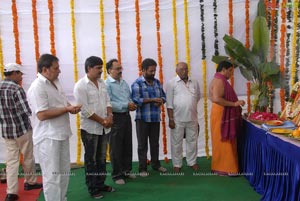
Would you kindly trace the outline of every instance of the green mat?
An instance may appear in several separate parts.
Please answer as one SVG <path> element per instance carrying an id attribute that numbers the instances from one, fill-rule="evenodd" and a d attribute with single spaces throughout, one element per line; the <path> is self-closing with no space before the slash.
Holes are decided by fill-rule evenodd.
<path id="1" fill-rule="evenodd" d="M 150 174 L 147 178 L 138 177 L 133 180 L 126 180 L 126 185 L 115 185 L 110 176 L 107 177 L 106 182 L 107 185 L 112 185 L 116 190 L 116 192 L 110 193 L 104 193 L 104 201 L 150 201 L 154 200 L 159 201 L 227 201 L 256 201 L 260 200 L 260 195 L 255 192 L 244 177 L 223 177 L 210 174 L 210 165 L 211 161 L 203 157 L 198 159 L 198 164 L 200 165 L 200 169 L 199 173 L 194 173 L 190 167 L 183 166 L 181 174 L 174 174 L 172 171 L 172 166 L 171 161 L 166 165 L 162 160 L 161 164 L 169 170 L 169 173 L 163 174 L 152 170 L 150 165 L 148 169 Z M 89 196 L 85 185 L 84 172 L 83 167 L 78 169 L 73 169 L 70 177 L 70 181 L 68 191 L 68 201 L 82 201 L 95 200 Z M 133 167 L 133 172 L 138 171 L 138 166 L 137 162 L 134 162 Z M 111 167 L 109 163 L 106 168 L 109 174 L 111 171 Z M 45 201 L 42 192 L 39 201 Z"/>

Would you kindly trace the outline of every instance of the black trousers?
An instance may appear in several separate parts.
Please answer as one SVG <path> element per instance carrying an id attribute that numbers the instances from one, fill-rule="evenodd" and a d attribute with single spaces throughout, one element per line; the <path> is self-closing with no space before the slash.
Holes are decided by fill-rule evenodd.
<path id="1" fill-rule="evenodd" d="M 110 149 L 110 157 L 112 168 L 112 176 L 113 180 L 124 179 L 125 175 L 129 173 L 132 169 L 132 127 L 131 118 L 129 113 L 114 113 L 113 120 L 114 122 L 109 135 Z"/>
<path id="2" fill-rule="evenodd" d="M 147 161 L 148 141 L 149 138 L 151 162 L 152 169 L 156 170 L 160 167 L 159 154 L 159 144 L 160 126 L 160 122 L 145 122 L 142 120 L 136 120 L 136 129 L 138 144 L 138 149 L 139 167 L 139 171 L 147 171 Z"/>
<path id="3" fill-rule="evenodd" d="M 99 189 L 104 187 L 104 180 L 105 182 L 107 172 L 106 171 L 106 157 L 107 139 L 107 135 L 99 135 L 91 134 L 81 129 L 81 137 L 85 150 L 84 158 L 85 174 L 86 183 L 89 193 L 92 195 L 100 191 L 99 190 Z"/>

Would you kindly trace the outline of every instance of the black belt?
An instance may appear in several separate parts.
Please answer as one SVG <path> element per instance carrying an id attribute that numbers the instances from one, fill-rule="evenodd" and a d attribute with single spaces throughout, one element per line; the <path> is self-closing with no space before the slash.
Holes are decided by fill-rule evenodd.
<path id="1" fill-rule="evenodd" d="M 113 112 L 113 115 L 129 115 L 129 112 Z"/>

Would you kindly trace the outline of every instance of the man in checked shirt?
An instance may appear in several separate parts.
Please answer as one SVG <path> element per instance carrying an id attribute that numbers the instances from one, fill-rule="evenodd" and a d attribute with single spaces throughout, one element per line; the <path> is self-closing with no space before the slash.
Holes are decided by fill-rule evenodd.
<path id="1" fill-rule="evenodd" d="M 31 115 L 31 111 L 29 107 L 24 89 L 19 84 L 22 79 L 22 67 L 19 65 L 14 63 L 5 64 L 4 71 L 5 79 L 0 82 L 0 124 L 2 136 L 4 138 L 7 150 L 7 165 L 6 169 L 7 173 L 7 195 L 5 201 L 11 201 L 18 200 L 18 187 L 19 153 L 21 152 L 24 158 L 23 163 L 23 168 L 25 180 L 24 186 L 24 190 L 29 190 L 42 188 L 42 184 L 36 183 L 35 162 L 33 154 L 32 129 L 29 117 Z"/>

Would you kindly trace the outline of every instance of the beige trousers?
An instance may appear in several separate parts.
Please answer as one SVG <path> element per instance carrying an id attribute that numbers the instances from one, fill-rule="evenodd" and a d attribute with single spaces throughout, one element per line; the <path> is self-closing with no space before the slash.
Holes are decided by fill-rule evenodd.
<path id="1" fill-rule="evenodd" d="M 29 130 L 27 133 L 16 139 L 4 139 L 5 141 L 7 153 L 7 165 L 6 169 L 7 177 L 7 193 L 10 194 L 18 194 L 18 176 L 20 175 L 19 170 L 19 156 L 21 152 L 23 155 L 23 166 L 22 164 L 25 180 L 23 181 L 32 184 L 36 183 L 35 161 L 34 158 L 33 153 L 32 130 Z"/>

